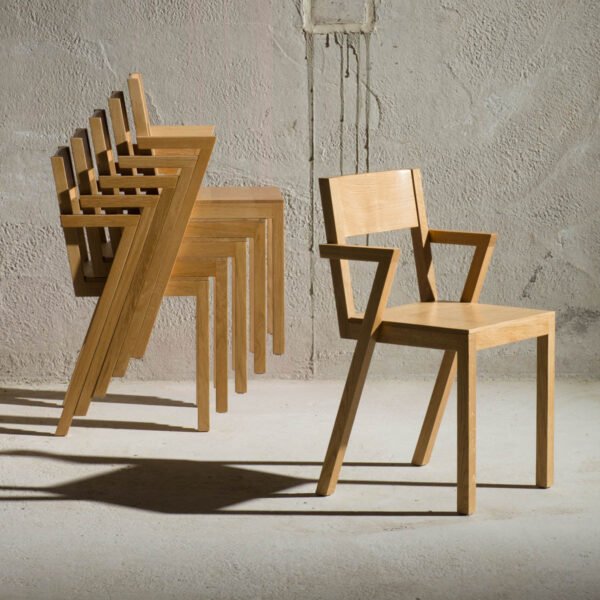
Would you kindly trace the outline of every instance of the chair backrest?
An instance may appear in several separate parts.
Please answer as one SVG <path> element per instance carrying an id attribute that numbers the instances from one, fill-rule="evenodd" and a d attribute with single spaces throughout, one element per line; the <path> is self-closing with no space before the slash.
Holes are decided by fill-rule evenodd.
<path id="1" fill-rule="evenodd" d="M 125 103 L 125 97 L 123 91 L 114 91 L 109 98 L 109 111 L 115 143 L 115 148 L 118 156 L 129 156 L 134 154 L 134 149 Z"/>
<path id="2" fill-rule="evenodd" d="M 319 180 L 326 232 L 327 242 L 333 244 L 346 244 L 347 237 L 406 229 L 411 231 L 420 296 L 422 301 L 433 301 L 436 297 L 435 277 L 432 262 L 420 170 L 412 169 L 342 176 Z M 336 297 L 343 298 L 342 304 L 338 306 L 338 317 L 341 331 L 349 319 L 357 316 L 353 301 L 352 285 L 348 260 L 332 261 L 333 284 L 336 289 Z"/>
<path id="3" fill-rule="evenodd" d="M 87 129 L 77 129 L 70 140 L 75 174 L 80 196 L 100 193 L 92 156 Z M 114 255 L 114 250 L 111 245 L 111 239 L 104 228 L 96 228 L 87 230 L 87 236 L 93 270 L 95 277 L 106 277 L 110 268 L 109 262 Z M 101 214 L 101 209 L 89 209 L 82 212 L 93 214 Z"/>
<path id="4" fill-rule="evenodd" d="M 102 253 L 101 236 L 98 228 L 82 228 L 63 228 L 67 250 L 68 259 L 75 292 L 76 296 L 98 296 L 102 290 L 106 276 Z M 60 215 L 74 215 L 83 214 L 79 201 L 79 195 L 73 165 L 68 147 L 64 146 L 59 148 L 55 154 L 51 157 L 51 161 Z M 102 265 L 101 273 L 95 272 L 95 266 L 100 261 Z"/>
<path id="5" fill-rule="evenodd" d="M 136 133 L 138 137 L 151 135 L 149 117 L 142 77 L 141 73 L 131 73 L 128 79 L 128 86 L 131 102 L 132 112 Z"/>

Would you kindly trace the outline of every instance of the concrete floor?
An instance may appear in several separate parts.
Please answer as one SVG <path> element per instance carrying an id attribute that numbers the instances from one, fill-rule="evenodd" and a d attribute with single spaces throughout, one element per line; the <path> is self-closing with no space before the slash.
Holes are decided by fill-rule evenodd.
<path id="1" fill-rule="evenodd" d="M 488 599 L 561 599 L 600 598 L 600 383 L 557 382 L 556 486 L 549 490 L 534 489 L 534 382 L 479 382 L 478 416 L 478 509 L 473 517 L 458 517 L 455 511 L 455 404 L 453 398 L 429 467 L 408 466 L 431 385 L 423 382 L 368 382 L 338 489 L 329 499 L 312 495 L 342 387 L 340 382 L 251 381 L 247 396 L 233 396 L 229 415 L 214 415 L 210 434 L 196 433 L 193 384 L 116 383 L 105 401 L 94 403 L 87 418 L 79 419 L 67 438 L 52 437 L 62 395 L 53 388 L 0 391 L 0 496 L 0 598 L 5 599 L 269 599 Z"/>

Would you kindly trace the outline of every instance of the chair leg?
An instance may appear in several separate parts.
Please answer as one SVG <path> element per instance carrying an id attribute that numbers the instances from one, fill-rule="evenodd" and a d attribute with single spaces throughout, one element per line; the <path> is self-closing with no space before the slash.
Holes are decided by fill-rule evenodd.
<path id="1" fill-rule="evenodd" d="M 253 320 L 254 326 L 252 336 L 254 343 L 254 372 L 258 374 L 266 372 L 266 282 L 266 276 L 265 233 L 266 225 L 262 224 L 259 228 L 256 237 L 256 241 L 251 238 L 251 263 L 253 266 L 253 272 L 251 276 L 253 287 L 252 298 L 253 296 Z"/>
<path id="2" fill-rule="evenodd" d="M 246 249 L 244 243 L 244 247 L 238 245 L 239 249 L 236 253 L 233 263 L 233 288 L 232 292 L 233 304 L 233 321 L 234 325 L 233 329 L 234 333 L 232 341 L 233 357 L 233 362 L 235 370 L 235 391 L 238 393 L 247 393 L 247 355 L 248 351 L 247 334 L 247 327 L 246 264 Z"/>
<path id="3" fill-rule="evenodd" d="M 198 416 L 198 431 L 209 431 L 210 420 L 209 413 L 209 399 L 210 393 L 209 372 L 209 280 L 199 281 L 196 302 L 196 393 Z"/>
<path id="4" fill-rule="evenodd" d="M 469 339 L 458 352 L 458 371 L 457 426 L 457 510 L 459 514 L 470 515 L 475 511 L 476 505 L 476 348 L 473 340 Z"/>
<path id="5" fill-rule="evenodd" d="M 248 241 L 249 269 L 248 281 L 249 283 L 249 293 L 248 297 L 249 305 L 249 335 L 248 344 L 250 353 L 254 354 L 255 350 L 255 281 L 255 264 L 254 259 L 255 255 L 254 248 L 254 239 L 250 237 Z"/>
<path id="6" fill-rule="evenodd" d="M 418 466 L 426 465 L 430 459 L 447 403 L 448 398 L 453 384 L 456 372 L 456 351 L 447 350 L 444 354 L 432 393 L 426 414 L 412 460 L 412 464 Z"/>
<path id="7" fill-rule="evenodd" d="M 284 221 L 283 208 L 281 208 L 273 218 L 273 246 L 272 250 L 273 270 L 273 320 L 273 353 L 277 355 L 284 355 L 285 347 L 285 284 L 284 265 L 285 261 L 284 238 Z"/>
<path id="8" fill-rule="evenodd" d="M 536 486 L 542 488 L 548 488 L 553 485 L 554 473 L 554 373 L 555 351 L 555 339 L 554 328 L 552 328 L 548 335 L 537 338 L 537 416 L 536 439 Z"/>
<path id="9" fill-rule="evenodd" d="M 227 412 L 228 408 L 228 394 L 227 390 L 228 382 L 228 358 L 227 354 L 228 348 L 228 309 L 227 286 L 228 273 L 227 261 L 222 261 L 217 267 L 217 272 L 215 284 L 215 331 L 214 335 L 215 353 L 215 374 L 216 396 L 216 408 L 217 412 Z"/>
<path id="10" fill-rule="evenodd" d="M 335 490 L 349 438 L 371 360 L 376 340 L 370 336 L 358 341 L 351 363 L 331 437 L 317 487 L 316 494 L 323 496 L 331 495 Z"/>

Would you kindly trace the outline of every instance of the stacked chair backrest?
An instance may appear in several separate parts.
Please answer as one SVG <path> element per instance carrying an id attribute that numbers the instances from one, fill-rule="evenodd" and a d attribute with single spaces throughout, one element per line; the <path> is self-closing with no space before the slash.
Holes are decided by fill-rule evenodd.
<path id="1" fill-rule="evenodd" d="M 114 159 L 105 111 L 96 111 L 90 121 L 97 163 L 104 173 L 119 172 L 124 180 L 140 178 L 135 173 L 161 173 L 155 179 L 168 181 L 172 177 L 178 177 L 180 184 L 169 190 L 163 190 L 164 200 L 156 208 L 156 213 L 149 230 L 135 279 L 132 283 L 119 325 L 112 340 L 110 349 L 94 392 L 95 396 L 105 396 L 111 376 L 123 376 L 126 370 L 138 332 L 143 323 L 152 330 L 159 308 L 148 316 L 148 308 L 150 304 L 160 306 L 179 247 L 215 141 L 214 133 L 196 141 L 196 151 L 191 155 L 180 155 L 158 156 L 125 154 L 134 148 L 126 134 L 126 114 L 123 107 L 115 136 L 116 144 L 125 151 L 119 155 L 118 166 Z M 147 143 L 145 151 L 152 150 L 151 143 Z M 124 188 L 130 193 L 135 193 L 135 188 Z"/>
<path id="2" fill-rule="evenodd" d="M 132 111 L 136 133 L 138 137 L 151 135 L 151 128 L 142 77 L 140 73 L 131 73 L 128 79 L 128 86 L 131 102 Z"/>
<path id="3" fill-rule="evenodd" d="M 197 152 L 191 156 L 123 156 L 118 166 L 115 161 L 105 112 L 96 110 L 90 121 L 99 176 L 96 175 L 87 129 L 77 130 L 71 139 L 72 161 L 67 148 L 61 148 L 51 160 L 75 290 L 78 295 L 99 295 L 100 299 L 89 328 L 66 397 L 57 433 L 63 435 L 67 432 L 74 414 L 85 414 L 93 396 L 105 394 L 122 350 L 145 314 L 146 303 L 156 293 L 162 297 L 199 187 L 214 144 L 214 135 L 207 136 L 198 142 Z M 153 175 L 157 170 L 169 168 L 169 174 Z"/>
<path id="4" fill-rule="evenodd" d="M 98 296 L 102 291 L 106 277 L 103 263 L 101 273 L 94 272 L 94 265 L 103 260 L 101 244 L 93 243 L 100 238 L 98 228 L 88 229 L 81 226 L 63 228 L 67 250 L 67 254 L 76 296 Z M 65 146 L 58 149 L 51 159 L 52 168 L 59 208 L 60 216 L 83 215 L 79 200 L 79 195 L 75 179 L 69 148 Z M 92 253 L 97 253 L 93 261 Z"/>

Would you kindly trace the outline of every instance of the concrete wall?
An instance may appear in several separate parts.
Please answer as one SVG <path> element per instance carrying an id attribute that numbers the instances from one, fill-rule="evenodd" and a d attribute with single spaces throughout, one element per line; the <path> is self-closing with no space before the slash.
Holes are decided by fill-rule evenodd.
<path id="1" fill-rule="evenodd" d="M 73 298 L 48 157 L 98 107 L 105 107 L 109 91 L 124 88 L 128 71 L 143 71 L 153 120 L 159 123 L 216 123 L 219 137 L 208 175 L 209 184 L 269 184 L 281 186 L 287 201 L 287 355 L 269 359 L 271 375 L 302 378 L 343 376 L 353 344 L 338 340 L 328 267 L 311 252 L 324 237 L 315 178 L 358 170 L 421 166 L 431 226 L 499 232 L 499 241 L 481 301 L 552 308 L 558 311 L 558 373 L 596 378 L 600 371 L 600 231 L 599 188 L 600 4 L 595 0 L 382 0 L 376 3 L 365 0 L 202 0 L 71 0 L 0 0 L 0 377 L 3 381 L 56 380 L 68 377 L 93 307 L 93 301 Z M 166 300 L 146 360 L 135 365 L 130 376 L 148 378 L 191 378 L 193 373 L 193 308 L 187 300 Z M 392 377 L 433 372 L 432 352 L 385 347 L 375 360 L 372 373 Z M 485 353 L 480 368 L 485 374 L 533 374 L 533 343 Z M 446 298 L 457 295 L 468 264 L 466 251 L 445 248 L 436 255 L 441 290 Z M 404 301 L 416 297 L 414 270 L 405 236 L 382 236 L 384 242 L 400 243 L 404 251 L 394 298 Z M 375 31 L 360 24 L 375 12 Z M 315 22 L 304 19 L 308 7 Z"/>

